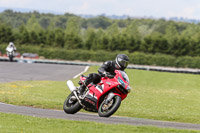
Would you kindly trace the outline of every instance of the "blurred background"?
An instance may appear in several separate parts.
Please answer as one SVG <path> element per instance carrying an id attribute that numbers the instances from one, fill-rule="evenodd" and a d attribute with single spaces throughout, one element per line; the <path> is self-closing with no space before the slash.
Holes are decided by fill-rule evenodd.
<path id="1" fill-rule="evenodd" d="M 37 58 L 61 59 L 68 60 L 97 61 L 103 61 L 113 59 L 119 52 L 127 54 L 130 58 L 130 63 L 134 64 L 149 65 L 168 66 L 181 67 L 200 68 L 200 27 L 199 22 L 200 2 L 197 0 L 170 0 L 166 1 L 152 0 L 126 0 L 122 1 L 118 0 L 104 0 L 100 1 L 92 0 L 77 0 L 73 1 L 65 0 L 45 0 L 41 1 L 37 0 L 0 0 L 0 50 L 1 56 L 5 55 L 5 49 L 9 42 L 13 42 L 17 48 L 18 58 L 24 53 L 24 57 Z"/>

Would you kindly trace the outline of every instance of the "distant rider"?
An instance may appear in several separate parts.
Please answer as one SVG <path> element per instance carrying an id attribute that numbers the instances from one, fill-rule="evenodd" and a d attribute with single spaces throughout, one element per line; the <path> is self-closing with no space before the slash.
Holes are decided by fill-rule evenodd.
<path id="1" fill-rule="evenodd" d="M 88 75 L 86 79 L 80 87 L 80 90 L 79 88 L 81 95 L 85 90 L 86 86 L 90 84 L 92 81 L 95 84 L 99 83 L 101 81 L 101 77 L 115 78 L 113 77 L 116 75 L 115 72 L 116 68 L 117 70 L 121 70 L 124 71 L 128 65 L 129 61 L 129 57 L 127 55 L 123 54 L 118 54 L 116 57 L 115 61 L 107 61 L 98 69 L 98 73 L 92 73 Z"/>
<path id="2" fill-rule="evenodd" d="M 15 52 L 17 50 L 13 42 L 10 42 L 6 49 L 10 48 L 14 48 L 13 49 Z"/>

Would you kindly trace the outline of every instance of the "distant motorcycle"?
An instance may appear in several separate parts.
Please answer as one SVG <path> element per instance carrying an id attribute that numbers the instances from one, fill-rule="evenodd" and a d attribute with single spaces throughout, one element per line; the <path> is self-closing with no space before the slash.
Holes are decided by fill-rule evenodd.
<path id="1" fill-rule="evenodd" d="M 68 114 L 74 114 L 78 112 L 81 108 L 85 109 L 86 111 L 97 112 L 98 112 L 99 116 L 102 117 L 108 117 L 115 113 L 119 107 L 121 103 L 121 101 L 125 99 L 130 91 L 131 89 L 129 84 L 129 80 L 128 76 L 124 71 L 116 70 L 115 71 L 116 74 L 115 77 L 111 79 L 107 77 L 103 77 L 101 78 L 101 82 L 97 84 L 92 84 L 92 83 L 87 86 L 87 88 L 83 94 L 84 95 L 80 95 L 78 88 L 74 86 L 73 82 L 70 80 L 67 81 L 67 85 L 70 89 L 71 93 L 66 99 L 63 106 L 64 111 Z M 83 74 L 80 78 L 79 85 L 83 84 L 83 82 L 86 78 Z"/>
<path id="2" fill-rule="evenodd" d="M 13 47 L 7 47 L 6 49 L 7 53 L 7 57 L 8 56 L 10 61 L 13 61 L 13 59 L 15 56 L 14 57 L 15 51 Z"/>

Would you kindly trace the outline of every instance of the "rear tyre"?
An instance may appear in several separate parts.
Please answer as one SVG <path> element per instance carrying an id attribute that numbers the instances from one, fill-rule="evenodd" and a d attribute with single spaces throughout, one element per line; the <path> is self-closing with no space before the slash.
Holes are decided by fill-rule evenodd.
<path id="1" fill-rule="evenodd" d="M 116 94 L 108 104 L 105 103 L 106 99 L 104 99 L 104 100 L 101 104 L 98 110 L 98 113 L 100 117 L 108 117 L 115 113 L 119 107 L 121 103 L 121 97 L 117 95 Z"/>
<path id="2" fill-rule="evenodd" d="M 65 113 L 70 114 L 74 114 L 78 112 L 82 107 L 79 103 L 78 100 L 71 99 L 73 98 L 71 97 L 75 95 L 72 93 L 66 98 L 66 99 L 63 105 L 63 111 L 64 109 Z"/>

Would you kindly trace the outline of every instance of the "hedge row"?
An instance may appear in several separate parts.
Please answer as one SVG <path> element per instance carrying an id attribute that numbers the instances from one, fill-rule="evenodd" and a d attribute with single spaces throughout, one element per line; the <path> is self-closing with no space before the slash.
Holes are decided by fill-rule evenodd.
<path id="1" fill-rule="evenodd" d="M 21 46 L 17 46 L 17 50 L 22 54 L 23 53 L 36 53 L 49 59 L 54 59 L 73 60 L 89 61 L 93 61 L 102 62 L 108 60 L 114 60 L 117 54 L 120 53 L 124 53 L 128 55 L 130 59 L 130 64 L 148 65 L 161 66 L 181 67 L 188 68 L 200 68 L 200 57 L 191 57 L 189 56 L 177 57 L 169 55 L 159 54 L 150 54 L 142 53 L 138 52 L 130 53 L 127 51 L 118 51 L 114 52 L 102 51 L 91 51 L 78 49 L 76 50 L 71 50 L 55 48 L 48 48 L 35 46 L 27 45 L 19 45 Z M 0 50 L 2 53 L 6 53 L 5 52 L 6 45 L 1 44 L 0 46 Z"/>

